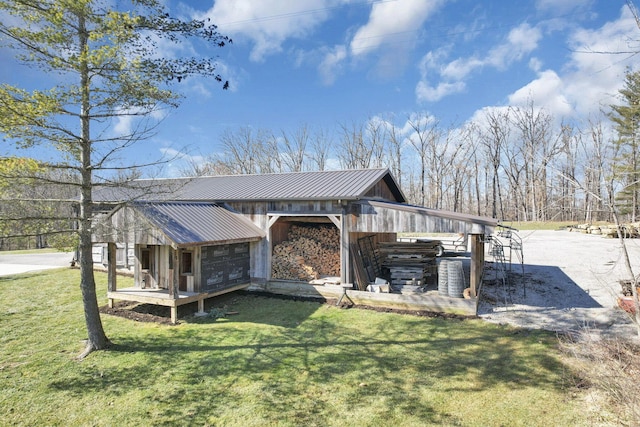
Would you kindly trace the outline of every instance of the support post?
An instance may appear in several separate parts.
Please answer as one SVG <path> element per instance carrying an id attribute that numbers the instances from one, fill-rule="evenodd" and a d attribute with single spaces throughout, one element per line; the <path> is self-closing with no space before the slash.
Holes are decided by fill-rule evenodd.
<path id="1" fill-rule="evenodd" d="M 484 246 L 483 235 L 479 234 L 474 234 L 470 236 L 471 240 L 471 257 L 470 280 L 471 297 L 476 297 L 481 283 L 484 264 Z"/>
<path id="2" fill-rule="evenodd" d="M 107 261 L 108 283 L 108 292 L 115 292 L 117 289 L 117 284 L 116 273 L 117 269 L 116 252 L 117 248 L 115 243 L 109 242 L 107 245 Z"/>
<path id="3" fill-rule="evenodd" d="M 179 262 L 180 258 L 180 254 L 181 250 L 176 248 L 173 252 L 173 275 L 172 279 L 169 284 L 169 295 L 171 299 L 178 299 L 179 295 L 180 266 Z"/>
<path id="4" fill-rule="evenodd" d="M 349 220 L 349 216 L 346 211 L 346 207 L 343 206 L 340 221 L 341 226 L 339 227 L 340 239 L 340 260 L 341 258 L 340 267 L 340 276 L 342 284 L 353 283 L 351 275 L 350 248 L 350 242 L 349 227 L 347 221 Z"/>
<path id="5" fill-rule="evenodd" d="M 173 251 L 173 275 L 172 279 L 169 284 L 169 295 L 171 299 L 176 300 L 179 298 L 179 289 L 180 269 L 181 267 L 179 262 L 180 262 L 181 249 L 177 248 Z M 177 301 L 173 301 L 173 305 L 170 306 L 171 323 L 176 325 L 177 321 Z"/>

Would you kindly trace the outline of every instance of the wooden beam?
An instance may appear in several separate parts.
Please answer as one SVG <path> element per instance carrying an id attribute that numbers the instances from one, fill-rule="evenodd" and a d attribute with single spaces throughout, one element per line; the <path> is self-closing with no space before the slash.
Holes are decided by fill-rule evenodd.
<path id="1" fill-rule="evenodd" d="M 346 210 L 343 206 L 343 213 L 341 216 L 340 221 L 341 225 L 339 226 L 340 236 L 340 260 L 341 258 L 340 273 L 341 283 L 353 283 L 351 272 L 350 247 L 350 239 L 349 228 L 347 222 L 349 218 L 346 214 Z"/>
<path id="2" fill-rule="evenodd" d="M 180 268 L 180 257 L 181 249 L 173 250 L 173 275 L 170 281 L 169 286 L 169 292 L 170 298 L 175 299 L 179 299 L 179 290 Z M 173 317 L 173 310 L 172 315 Z"/>
<path id="3" fill-rule="evenodd" d="M 269 218 L 268 224 L 268 228 L 271 228 L 280 217 L 280 215 L 274 215 Z"/>
<path id="4" fill-rule="evenodd" d="M 342 230 L 342 225 L 341 220 L 338 216 L 334 215 L 327 215 L 327 216 L 332 223 L 340 230 Z"/>
<path id="5" fill-rule="evenodd" d="M 477 297 L 477 292 L 480 286 L 482 278 L 482 274 L 484 266 L 484 246 L 483 235 L 479 234 L 470 234 L 471 244 L 471 256 L 470 281 L 471 297 Z"/>
<path id="6" fill-rule="evenodd" d="M 117 268 L 116 251 L 117 251 L 116 244 L 110 241 L 107 245 L 107 261 L 108 283 L 108 291 L 113 292 L 117 290 L 117 276 L 116 272 Z"/>

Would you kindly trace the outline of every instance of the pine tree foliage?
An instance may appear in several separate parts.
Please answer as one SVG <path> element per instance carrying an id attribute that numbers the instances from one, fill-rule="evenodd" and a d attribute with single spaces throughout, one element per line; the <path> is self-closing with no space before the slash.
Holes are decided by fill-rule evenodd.
<path id="1" fill-rule="evenodd" d="M 59 155 L 48 159 L 36 158 L 37 166 L 34 170 L 65 171 L 61 174 L 31 174 L 29 179 L 73 187 L 77 200 L 76 206 L 82 291 L 88 335 L 87 346 L 82 356 L 94 350 L 109 347 L 109 341 L 103 330 L 98 310 L 92 260 L 93 191 L 100 186 L 124 185 L 140 166 L 158 165 L 156 161 L 128 162 L 125 151 L 132 145 L 152 137 L 165 110 L 177 107 L 183 98 L 171 86 L 194 76 L 211 77 L 225 88 L 229 86 L 218 72 L 218 64 L 209 50 L 227 45 L 231 40 L 218 33 L 216 25 L 200 20 L 185 20 L 170 16 L 162 0 L 0 0 L 0 44 L 13 49 L 19 62 L 42 74 L 42 80 L 29 87 L 0 84 L 0 133 L 17 148 L 56 149 Z M 20 178 L 15 174 L 8 173 L 3 179 Z M 191 53 L 207 50 L 203 56 Z M 131 126 L 116 126 L 124 122 Z"/>
<path id="2" fill-rule="evenodd" d="M 614 142 L 615 153 L 615 161 L 613 171 L 622 188 L 616 195 L 616 201 L 621 213 L 629 216 L 630 221 L 634 222 L 638 219 L 640 203 L 640 72 L 633 72 L 629 71 L 625 78 L 624 86 L 619 92 L 622 103 L 618 105 L 611 105 L 612 111 L 610 117 L 617 133 L 617 138 Z"/>

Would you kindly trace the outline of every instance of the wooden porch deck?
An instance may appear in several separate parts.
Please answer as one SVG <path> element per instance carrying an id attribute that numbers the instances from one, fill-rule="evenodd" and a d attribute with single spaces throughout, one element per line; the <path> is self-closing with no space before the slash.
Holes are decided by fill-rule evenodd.
<path id="1" fill-rule="evenodd" d="M 249 288 L 250 283 L 245 283 L 232 286 L 218 291 L 201 293 L 180 291 L 177 298 L 172 298 L 167 289 L 153 289 L 130 287 L 107 292 L 107 296 L 110 307 L 113 307 L 114 300 L 119 300 L 166 306 L 171 308 L 171 319 L 172 323 L 177 323 L 177 307 L 194 302 L 198 302 L 198 312 L 204 312 L 204 300 L 210 298 L 238 290 Z"/>

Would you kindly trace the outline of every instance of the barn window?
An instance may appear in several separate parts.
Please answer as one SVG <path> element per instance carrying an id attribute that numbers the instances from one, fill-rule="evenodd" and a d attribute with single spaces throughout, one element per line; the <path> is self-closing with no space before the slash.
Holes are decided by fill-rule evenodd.
<path id="1" fill-rule="evenodd" d="M 182 274 L 192 274 L 193 272 L 193 256 L 192 252 L 182 252 L 181 259 L 181 270 Z"/>
<path id="2" fill-rule="evenodd" d="M 150 268 L 150 251 L 147 247 L 147 249 L 141 249 L 140 261 L 142 270 L 149 270 Z"/>

